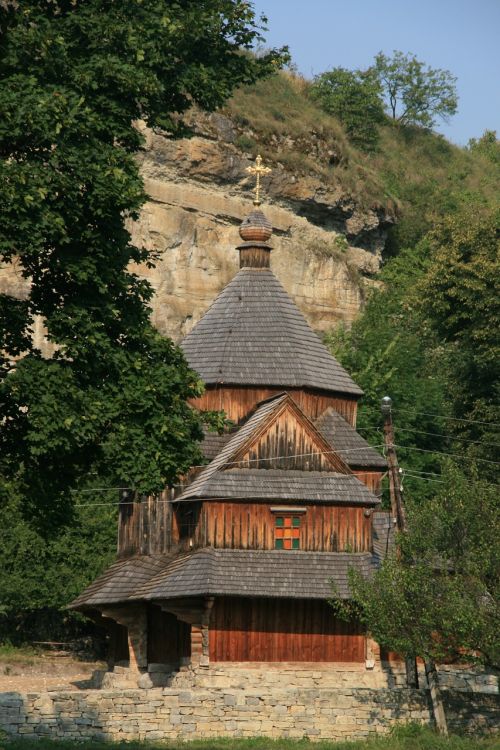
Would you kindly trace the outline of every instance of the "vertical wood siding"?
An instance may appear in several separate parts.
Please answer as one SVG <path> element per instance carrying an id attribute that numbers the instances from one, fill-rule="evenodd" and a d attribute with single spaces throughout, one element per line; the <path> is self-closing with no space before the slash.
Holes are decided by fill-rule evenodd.
<path id="1" fill-rule="evenodd" d="M 337 457 L 323 437 L 307 424 L 301 415 L 294 413 L 293 409 L 289 406 L 276 416 L 272 422 L 247 451 L 237 456 L 238 468 L 274 469 L 279 468 L 292 470 L 319 471 L 335 470 L 344 473 L 349 472 L 343 461 Z"/>
<path id="2" fill-rule="evenodd" d="M 136 554 L 152 555 L 169 552 L 179 539 L 179 532 L 175 515 L 170 501 L 171 495 L 170 490 L 166 490 L 158 495 L 136 500 L 136 502 L 122 504 L 119 508 L 118 537 L 118 546 L 117 551 L 118 557 L 127 557 Z"/>
<path id="3" fill-rule="evenodd" d="M 218 548 L 251 549 L 275 549 L 275 514 L 270 511 L 271 504 L 216 502 L 204 502 L 192 539 L 195 547 L 212 546 Z M 370 551 L 372 544 L 372 517 L 365 517 L 365 508 L 359 507 L 303 505 L 308 509 L 300 515 L 300 549 L 312 551 L 348 551 L 357 552 Z"/>
<path id="4" fill-rule="evenodd" d="M 380 496 L 381 490 L 381 485 L 383 473 L 379 471 L 367 471 L 355 469 L 352 469 L 353 474 L 371 490 L 376 496 Z"/>
<path id="5" fill-rule="evenodd" d="M 326 602 L 315 600 L 308 601 L 261 599 L 220 598 L 215 601 L 210 624 L 209 643 L 210 660 L 216 662 L 230 661 L 237 662 L 255 661 L 260 662 L 363 662 L 365 658 L 365 637 L 358 623 L 345 623 L 335 618 L 333 611 Z"/>
<path id="6" fill-rule="evenodd" d="M 285 390 L 290 394 L 298 405 L 310 419 L 315 420 L 328 408 L 332 407 L 338 412 L 354 427 L 356 426 L 357 398 L 345 396 L 335 396 L 328 392 L 294 388 L 260 387 L 242 387 L 221 385 L 220 387 L 208 387 L 204 394 L 200 398 L 191 400 L 192 405 L 201 410 L 223 410 L 229 418 L 238 423 L 250 413 L 258 403 Z"/>

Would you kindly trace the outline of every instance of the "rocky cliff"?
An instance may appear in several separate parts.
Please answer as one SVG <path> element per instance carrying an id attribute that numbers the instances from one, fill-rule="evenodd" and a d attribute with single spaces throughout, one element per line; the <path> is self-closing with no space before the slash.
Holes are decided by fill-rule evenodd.
<path id="1" fill-rule="evenodd" d="M 137 268 L 138 273 L 148 278 L 155 290 L 152 313 L 153 322 L 161 332 L 178 340 L 190 330 L 238 268 L 238 225 L 252 207 L 252 181 L 244 169 L 253 162 L 253 155 L 242 150 L 245 133 L 230 117 L 218 113 L 211 115 L 194 114 L 192 118 L 193 137 L 175 140 L 145 129 L 146 145 L 140 156 L 141 169 L 150 199 L 144 207 L 140 219 L 131 228 L 133 240 L 156 251 L 159 258 L 155 269 Z M 362 306 L 367 286 L 373 285 L 372 276 L 378 270 L 387 231 L 394 217 L 382 207 L 364 208 L 338 186 L 323 181 L 320 174 L 298 168 L 279 160 L 290 144 L 290 138 L 275 138 L 273 172 L 263 180 L 265 195 L 262 207 L 274 226 L 272 265 L 274 272 L 316 330 L 324 331 L 341 321 L 352 322 Z M 26 293 L 27 286 L 14 265 L 0 269 L 0 291 L 20 296 Z M 335 156 L 320 136 L 311 131 L 308 143 L 300 146 L 309 149 L 314 157 L 334 162 Z M 38 345 L 48 351 L 42 340 L 43 331 L 40 324 L 35 333 Z"/>

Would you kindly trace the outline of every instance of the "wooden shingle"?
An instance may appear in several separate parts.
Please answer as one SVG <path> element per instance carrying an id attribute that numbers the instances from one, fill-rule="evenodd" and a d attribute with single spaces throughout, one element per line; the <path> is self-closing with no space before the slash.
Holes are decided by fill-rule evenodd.
<path id="1" fill-rule="evenodd" d="M 259 385 L 286 387 L 306 387 L 333 391 L 358 396 L 362 396 L 362 391 L 330 353 L 310 327 L 303 316 L 270 269 L 243 268 L 223 290 L 203 317 L 182 342 L 181 346 L 190 365 L 206 384 Z"/>
<path id="2" fill-rule="evenodd" d="M 328 408 L 315 422 L 316 426 L 331 446 L 340 452 L 345 461 L 352 467 L 376 468 L 382 470 L 387 470 L 387 460 L 373 448 L 367 442 L 341 415 L 332 408 Z"/>

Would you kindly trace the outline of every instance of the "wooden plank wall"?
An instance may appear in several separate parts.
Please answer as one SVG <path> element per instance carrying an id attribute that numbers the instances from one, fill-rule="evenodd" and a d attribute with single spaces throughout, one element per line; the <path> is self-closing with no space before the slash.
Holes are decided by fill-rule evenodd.
<path id="1" fill-rule="evenodd" d="M 286 505 L 286 503 L 244 503 L 216 502 L 204 502 L 193 538 L 193 545 L 197 547 L 212 546 L 219 548 L 254 549 L 274 549 L 275 514 L 270 511 L 271 505 Z M 372 518 L 365 516 L 365 508 L 359 507 L 312 505 L 304 505 L 307 509 L 305 513 L 300 514 L 301 521 L 300 532 L 300 549 L 316 551 L 350 551 L 355 552 L 370 551 L 372 543 Z"/>
<path id="2" fill-rule="evenodd" d="M 383 472 L 377 471 L 369 471 L 354 469 L 352 469 L 354 475 L 370 489 L 376 496 L 380 496 L 381 490 L 381 485 L 383 474 Z"/>
<path id="3" fill-rule="evenodd" d="M 138 498 L 133 504 L 127 501 L 120 506 L 119 511 L 118 534 L 118 546 L 117 551 L 118 557 L 127 557 L 137 554 L 149 555 L 167 553 L 179 540 L 179 535 L 176 517 L 170 501 L 171 495 L 170 490 L 166 490 L 158 495 L 145 498 Z M 134 499 L 132 495 L 129 499 Z"/>
<path id="4" fill-rule="evenodd" d="M 238 423 L 252 411 L 258 403 L 286 390 L 310 419 L 315 420 L 328 408 L 332 407 L 337 411 L 355 428 L 356 424 L 357 400 L 346 396 L 333 396 L 330 392 L 315 391 L 306 389 L 266 387 L 242 387 L 222 385 L 215 387 L 208 386 L 205 392 L 200 398 L 191 400 L 192 405 L 201 410 L 223 410 L 228 418 Z"/>
<path id="5" fill-rule="evenodd" d="M 318 471 L 332 471 L 336 470 L 346 472 L 343 462 L 338 460 L 333 453 L 323 455 L 323 450 L 331 450 L 322 437 L 311 432 L 311 428 L 303 424 L 298 419 L 296 414 L 291 412 L 291 407 L 287 407 L 282 411 L 248 451 L 238 457 L 238 468 L 258 468 L 266 469 L 285 468 L 291 470 Z"/>
<path id="6" fill-rule="evenodd" d="M 263 599 L 223 598 L 215 601 L 210 624 L 209 643 L 210 660 L 216 662 L 230 661 L 235 662 L 253 661 L 258 662 L 363 662 L 365 658 L 365 637 L 358 623 L 346 623 L 336 619 L 331 608 L 326 602 L 320 600 L 302 601 Z"/>

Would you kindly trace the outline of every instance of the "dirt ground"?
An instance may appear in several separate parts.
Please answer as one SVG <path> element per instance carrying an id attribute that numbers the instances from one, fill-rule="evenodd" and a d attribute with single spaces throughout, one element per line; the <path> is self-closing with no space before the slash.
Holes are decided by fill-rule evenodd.
<path id="1" fill-rule="evenodd" d="M 105 667 L 104 663 L 79 660 L 71 656 L 56 656 L 49 654 L 30 657 L 25 660 L 11 659 L 3 656 L 0 660 L 0 692 L 39 692 L 57 689 L 87 689 L 91 687 L 89 681 L 95 669 L 101 669 Z"/>

